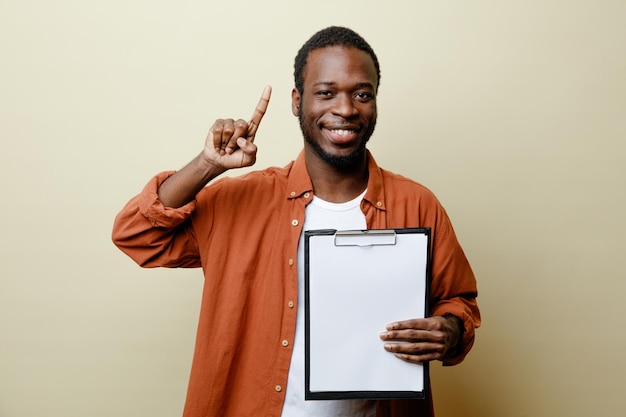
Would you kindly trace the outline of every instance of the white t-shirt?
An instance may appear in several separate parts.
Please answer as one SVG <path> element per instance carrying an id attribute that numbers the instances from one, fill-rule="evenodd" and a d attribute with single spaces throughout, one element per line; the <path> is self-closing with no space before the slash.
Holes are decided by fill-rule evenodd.
<path id="1" fill-rule="evenodd" d="M 301 234 L 298 249 L 298 288 L 297 321 L 293 351 L 288 377 L 285 401 L 281 417 L 374 417 L 376 413 L 376 401 L 364 400 L 320 400 L 304 401 L 305 373 L 304 352 L 304 233 Z M 306 209 L 303 230 L 329 229 L 344 230 L 362 230 L 366 228 L 366 222 L 365 217 L 360 208 L 360 203 L 365 194 L 365 190 L 361 195 L 350 201 L 343 203 L 331 203 L 320 199 L 314 196 L 311 202 Z"/>

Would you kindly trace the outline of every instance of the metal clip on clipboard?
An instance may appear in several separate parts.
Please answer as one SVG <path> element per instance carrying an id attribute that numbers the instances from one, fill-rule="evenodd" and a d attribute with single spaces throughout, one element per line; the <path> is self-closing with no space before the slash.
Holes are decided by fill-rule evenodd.
<path id="1" fill-rule="evenodd" d="M 396 239 L 397 235 L 395 230 L 350 230 L 346 231 L 336 231 L 334 241 L 335 246 L 356 246 L 363 247 L 389 245 L 396 245 Z"/>

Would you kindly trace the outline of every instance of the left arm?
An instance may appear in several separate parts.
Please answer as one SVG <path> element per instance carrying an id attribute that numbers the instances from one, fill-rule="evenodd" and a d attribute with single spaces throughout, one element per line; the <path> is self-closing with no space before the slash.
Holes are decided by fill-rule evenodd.
<path id="1" fill-rule="evenodd" d="M 429 317 L 425 318 L 404 320 L 388 324 L 380 337 L 384 342 L 385 349 L 403 360 L 414 363 L 422 363 L 433 360 L 440 360 L 445 365 L 454 365 L 462 362 L 474 343 L 475 329 L 480 326 L 481 318 L 476 300 L 477 294 L 476 280 L 468 261 L 458 241 L 446 212 L 433 195 L 432 200 L 423 202 L 425 208 L 421 212 L 420 224 L 430 225 L 432 229 L 431 264 L 432 268 L 429 292 Z"/>

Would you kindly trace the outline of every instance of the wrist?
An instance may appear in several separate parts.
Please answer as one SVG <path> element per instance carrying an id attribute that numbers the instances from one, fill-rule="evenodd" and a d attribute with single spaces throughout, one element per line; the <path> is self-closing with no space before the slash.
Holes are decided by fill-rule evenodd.
<path id="1" fill-rule="evenodd" d="M 218 163 L 214 160 L 208 157 L 202 152 L 196 159 L 198 163 L 197 167 L 201 173 L 201 177 L 205 178 L 207 182 L 227 171 L 227 168 Z"/>
<path id="2" fill-rule="evenodd" d="M 452 330 L 450 344 L 444 356 L 447 357 L 453 357 L 457 355 L 460 351 L 462 347 L 462 343 L 464 334 L 464 324 L 462 320 L 458 317 L 451 314 L 447 314 L 443 316 L 448 322 Z"/>

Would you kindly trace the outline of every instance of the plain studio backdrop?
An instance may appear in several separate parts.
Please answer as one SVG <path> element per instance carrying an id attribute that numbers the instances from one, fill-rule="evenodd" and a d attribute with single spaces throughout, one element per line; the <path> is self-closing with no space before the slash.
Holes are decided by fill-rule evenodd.
<path id="1" fill-rule="evenodd" d="M 114 247 L 109 238 L 114 215 L 157 171 L 180 168 L 201 150 L 208 129 L 217 117 L 249 118 L 265 84 L 274 88 L 269 110 L 257 136 L 259 168 L 284 165 L 301 150 L 302 138 L 290 108 L 293 58 L 301 44 L 317 30 L 330 25 L 350 26 L 370 41 L 382 64 L 378 125 L 370 146 L 381 166 L 413 178 L 431 188 L 446 207 L 477 276 L 484 323 L 468 360 L 455 368 L 432 367 L 434 398 L 439 417 L 577 417 L 626 415 L 623 397 L 626 346 L 624 248 L 626 183 L 626 2 L 622 0 L 430 1 L 199 1 L 131 0 L 85 1 L 1 0 L 0 5 L 0 218 L 0 417 L 85 417 L 135 416 L 168 417 L 181 415 L 192 354 L 203 278 L 200 270 L 142 270 Z"/>

